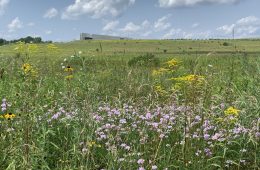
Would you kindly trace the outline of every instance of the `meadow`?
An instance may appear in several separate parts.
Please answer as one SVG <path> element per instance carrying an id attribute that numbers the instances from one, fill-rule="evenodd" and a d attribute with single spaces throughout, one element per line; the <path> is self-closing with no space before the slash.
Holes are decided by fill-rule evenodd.
<path id="1" fill-rule="evenodd" d="M 1 102 L 0 119 L 0 169 L 65 170 L 112 170 L 116 169 L 127 170 L 157 170 L 173 170 L 222 169 L 239 170 L 260 169 L 260 127 L 260 40 L 121 40 L 119 41 L 77 41 L 65 43 L 43 44 L 29 44 L 19 43 L 10 45 L 0 46 L 0 98 Z"/>

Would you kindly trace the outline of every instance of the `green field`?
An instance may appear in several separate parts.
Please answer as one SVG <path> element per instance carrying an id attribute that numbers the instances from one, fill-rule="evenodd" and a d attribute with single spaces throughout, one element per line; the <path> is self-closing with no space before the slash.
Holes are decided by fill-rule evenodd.
<path id="1" fill-rule="evenodd" d="M 16 44 L 0 46 L 0 96 L 2 110 L 0 110 L 0 169 L 66 169 L 99 170 L 156 169 L 160 170 L 185 169 L 260 169 L 260 151 L 259 147 L 260 131 L 260 40 L 125 40 L 120 41 L 77 41 L 65 43 L 45 44 Z"/>

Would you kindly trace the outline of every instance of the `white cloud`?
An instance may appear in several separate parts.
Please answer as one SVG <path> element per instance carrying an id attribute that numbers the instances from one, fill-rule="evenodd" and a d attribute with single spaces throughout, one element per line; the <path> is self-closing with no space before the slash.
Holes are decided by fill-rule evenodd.
<path id="1" fill-rule="evenodd" d="M 250 37 L 257 32 L 260 28 L 260 19 L 254 16 L 247 16 L 249 17 L 242 18 L 235 22 L 234 24 L 221 26 L 222 27 L 217 28 L 217 31 L 226 35 L 230 34 L 231 35 L 234 29 L 235 36 L 238 37 Z"/>
<path id="2" fill-rule="evenodd" d="M 150 35 L 154 32 L 153 24 L 151 24 L 148 20 L 144 20 L 142 23 L 138 24 L 132 23 L 134 22 L 129 22 L 122 28 L 118 30 L 120 33 L 120 35 L 130 36 L 129 35 L 136 37 L 146 37 Z"/>
<path id="3" fill-rule="evenodd" d="M 15 19 L 14 18 L 10 24 L 8 24 L 8 28 L 9 30 L 7 31 L 12 32 L 13 32 L 17 30 L 22 28 L 23 26 L 23 24 L 17 16 Z"/>
<path id="4" fill-rule="evenodd" d="M 2 15 L 3 14 L 6 7 L 10 1 L 11 0 L 0 0 L 0 15 Z"/>
<path id="5" fill-rule="evenodd" d="M 239 25 L 243 26 L 244 25 L 251 25 L 251 24 L 255 25 L 259 25 L 260 23 L 260 19 L 254 16 L 247 16 L 249 17 L 242 18 L 237 21 L 236 24 Z"/>
<path id="6" fill-rule="evenodd" d="M 200 24 L 198 23 L 194 23 L 192 26 L 192 28 L 195 28 L 199 27 Z"/>
<path id="7" fill-rule="evenodd" d="M 162 31 L 167 29 L 171 27 L 171 23 L 167 21 L 170 17 L 170 15 L 166 15 L 168 16 L 164 16 L 160 18 L 154 23 L 154 27 L 156 31 Z"/>
<path id="8" fill-rule="evenodd" d="M 123 32 L 127 33 L 131 33 L 139 31 L 141 28 L 141 26 L 137 25 L 132 22 L 128 22 L 130 23 L 127 23 L 125 27 L 121 29 L 119 29 Z"/>
<path id="9" fill-rule="evenodd" d="M 168 20 L 170 17 L 170 15 L 167 15 L 160 18 L 153 22 L 147 21 L 149 20 L 144 20 L 144 21 L 138 24 L 139 23 L 130 22 L 126 23 L 126 24 L 124 27 L 117 29 L 114 27 L 113 28 L 113 32 L 110 33 L 113 33 L 119 35 L 125 36 L 138 37 L 138 38 L 143 37 L 147 37 L 151 35 L 156 32 L 159 32 L 167 30 L 171 25 L 168 21 Z M 103 29 L 103 30 L 108 27 L 110 28 L 110 26 L 114 26 L 115 23 L 117 27 L 117 23 L 111 22 L 112 23 L 108 23 Z M 112 29 L 110 30 L 112 31 Z"/>
<path id="10" fill-rule="evenodd" d="M 175 37 L 180 36 L 177 34 L 179 34 L 183 31 L 180 29 L 176 29 L 172 28 L 169 32 L 162 36 L 164 37 L 161 38 L 166 39 L 170 39 L 174 38 L 175 35 Z"/>
<path id="11" fill-rule="evenodd" d="M 235 24 L 230 24 L 232 25 L 224 25 L 220 27 L 217 28 L 217 31 L 220 31 L 224 33 L 225 34 L 231 34 L 233 31 L 235 27 Z"/>
<path id="12" fill-rule="evenodd" d="M 47 10 L 43 17 L 45 18 L 49 18 L 50 19 L 56 17 L 58 14 L 58 10 L 54 8 L 51 8 Z"/>
<path id="13" fill-rule="evenodd" d="M 65 11 L 62 15 L 62 19 L 74 19 L 81 15 L 88 14 L 95 18 L 99 18 L 107 16 L 111 16 L 114 17 L 119 15 L 129 7 L 135 3 L 135 0 L 75 0 L 74 4 L 68 6 Z"/>
<path id="14" fill-rule="evenodd" d="M 29 22 L 31 23 L 26 24 L 31 27 L 35 26 L 35 23 L 33 22 Z"/>
<path id="15" fill-rule="evenodd" d="M 145 27 L 149 27 L 150 26 L 150 22 L 148 20 L 144 20 L 142 23 L 142 26 Z"/>
<path id="16" fill-rule="evenodd" d="M 172 28 L 169 32 L 162 36 L 163 39 L 207 39 L 211 37 L 212 36 L 212 32 L 211 31 L 197 32 L 186 32 L 179 28 L 178 29 Z"/>
<path id="17" fill-rule="evenodd" d="M 147 31 L 141 34 L 142 37 L 147 37 L 153 33 L 152 31 Z"/>
<path id="18" fill-rule="evenodd" d="M 45 34 L 50 35 L 48 34 L 52 34 L 52 31 L 51 30 L 47 30 L 46 32 L 45 30 Z"/>
<path id="19" fill-rule="evenodd" d="M 172 8 L 177 7 L 189 7 L 197 5 L 210 4 L 232 4 L 237 3 L 243 0 L 159 0 L 159 6 L 162 7 L 167 8 L 174 7 Z"/>
<path id="20" fill-rule="evenodd" d="M 112 21 L 108 23 L 103 27 L 103 31 L 112 31 L 118 26 L 119 22 L 120 21 Z"/>

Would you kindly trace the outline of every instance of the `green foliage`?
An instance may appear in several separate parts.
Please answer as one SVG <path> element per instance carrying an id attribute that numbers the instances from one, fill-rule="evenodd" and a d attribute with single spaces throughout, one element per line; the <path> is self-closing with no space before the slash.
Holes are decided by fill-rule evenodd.
<path id="1" fill-rule="evenodd" d="M 155 55 L 148 53 L 147 54 L 132 58 L 133 59 L 129 60 L 128 65 L 131 66 L 137 66 L 152 67 L 158 67 L 160 65 L 160 61 L 159 58 L 155 57 Z"/>
<path id="2" fill-rule="evenodd" d="M 221 45 L 226 46 L 228 46 L 231 45 L 227 42 L 225 42 Z"/>

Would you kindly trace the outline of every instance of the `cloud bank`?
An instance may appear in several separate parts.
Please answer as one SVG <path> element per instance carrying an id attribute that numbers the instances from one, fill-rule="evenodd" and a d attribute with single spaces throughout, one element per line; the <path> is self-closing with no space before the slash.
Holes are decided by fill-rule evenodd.
<path id="1" fill-rule="evenodd" d="M 108 16 L 116 17 L 126 10 L 127 8 L 135 3 L 135 0 L 75 0 L 75 2 L 67 7 L 62 16 L 63 19 L 75 19 L 80 16 L 86 14 L 90 15 L 94 18 L 100 18 Z"/>
<path id="2" fill-rule="evenodd" d="M 8 4 L 9 4 L 10 0 L 0 0 L 0 15 L 2 15 L 3 14 L 5 9 Z"/>
<path id="3" fill-rule="evenodd" d="M 237 3 L 243 0 L 159 0 L 159 5 L 160 7 L 169 8 L 174 7 L 172 8 L 181 7 L 189 7 L 197 5 L 214 4 L 232 4 Z"/>

